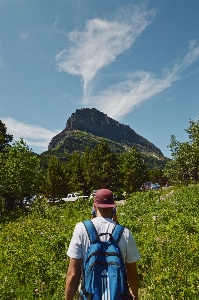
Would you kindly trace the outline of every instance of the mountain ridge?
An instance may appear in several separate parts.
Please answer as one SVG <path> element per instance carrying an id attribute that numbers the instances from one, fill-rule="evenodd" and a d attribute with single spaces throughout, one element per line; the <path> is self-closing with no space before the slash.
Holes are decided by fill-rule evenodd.
<path id="1" fill-rule="evenodd" d="M 152 143 L 145 138 L 138 134 L 132 129 L 127 125 L 122 124 L 115 120 L 109 117 L 95 108 L 90 109 L 88 108 L 84 108 L 78 109 L 67 120 L 65 129 L 55 136 L 52 139 L 48 147 L 48 151 L 52 151 L 56 149 L 62 151 L 66 150 L 70 153 L 72 151 L 68 151 L 67 146 L 66 140 L 73 136 L 77 136 L 77 131 L 84 132 L 92 136 L 100 137 L 120 144 L 123 148 L 135 146 L 139 151 L 148 153 L 149 152 L 154 153 L 161 157 L 164 157 L 161 150 Z M 78 142 L 77 144 L 77 149 L 73 149 L 73 151 L 78 150 Z M 85 135 L 83 138 L 85 139 Z"/>

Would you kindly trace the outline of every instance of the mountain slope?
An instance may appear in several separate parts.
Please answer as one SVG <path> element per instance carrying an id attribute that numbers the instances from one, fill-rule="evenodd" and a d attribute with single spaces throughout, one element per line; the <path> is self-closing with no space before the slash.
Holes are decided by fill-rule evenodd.
<path id="1" fill-rule="evenodd" d="M 84 151 L 86 145 L 92 148 L 99 142 L 101 138 L 105 139 L 108 143 L 112 145 L 111 148 L 115 148 L 118 150 L 115 152 L 122 152 L 131 147 L 136 146 L 139 151 L 156 155 L 159 157 L 164 157 L 160 149 L 143 137 L 138 134 L 132 129 L 128 126 L 120 123 L 114 120 L 103 113 L 94 108 L 91 109 L 87 108 L 82 109 L 77 109 L 66 122 L 66 126 L 64 130 L 53 138 L 49 144 L 48 150 L 51 151 L 62 152 L 65 150 L 70 153 L 74 152 L 76 150 L 80 151 Z"/>

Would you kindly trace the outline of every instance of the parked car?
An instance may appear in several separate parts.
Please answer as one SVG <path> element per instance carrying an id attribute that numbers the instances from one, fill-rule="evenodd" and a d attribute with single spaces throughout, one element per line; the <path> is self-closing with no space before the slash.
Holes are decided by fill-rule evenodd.
<path id="1" fill-rule="evenodd" d="M 47 201 L 47 203 L 51 205 L 55 204 L 64 203 L 64 201 L 62 201 L 62 198 L 49 198 Z"/>
<path id="2" fill-rule="evenodd" d="M 75 200 L 81 199 L 85 200 L 88 199 L 88 196 L 81 195 L 78 193 L 72 193 L 68 194 L 66 198 L 62 198 L 63 201 L 66 202 L 77 201 Z"/>
<path id="3" fill-rule="evenodd" d="M 159 190 L 161 187 L 159 183 L 155 183 L 155 184 L 158 188 Z"/>
<path id="4" fill-rule="evenodd" d="M 152 183 L 153 182 L 147 182 L 143 183 L 143 184 L 140 188 L 139 190 L 142 190 L 140 191 L 145 190 L 149 190 Z"/>
<path id="5" fill-rule="evenodd" d="M 156 183 L 157 184 L 151 184 L 151 187 L 150 185 L 149 190 L 158 190 L 160 187 L 160 185 Z"/>
<path id="6" fill-rule="evenodd" d="M 24 206 L 31 206 L 36 199 L 36 195 L 32 196 L 28 196 L 24 197 L 23 201 L 22 202 Z"/>
<path id="7" fill-rule="evenodd" d="M 75 201 L 79 198 L 73 193 L 71 193 L 66 196 L 68 197 L 64 197 L 62 198 L 65 202 L 74 201 Z"/>

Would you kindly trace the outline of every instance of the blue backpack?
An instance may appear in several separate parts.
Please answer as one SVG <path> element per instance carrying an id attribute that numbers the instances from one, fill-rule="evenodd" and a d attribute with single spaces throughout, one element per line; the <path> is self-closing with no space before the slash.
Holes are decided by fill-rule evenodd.
<path id="1" fill-rule="evenodd" d="M 86 254 L 83 270 L 83 276 L 82 281 L 81 294 L 83 294 L 83 299 L 92 300 L 113 300 L 128 299 L 130 295 L 128 289 L 126 269 L 121 253 L 118 243 L 123 232 L 124 227 L 118 224 L 114 228 L 111 234 L 109 233 L 102 233 L 98 235 L 96 229 L 91 221 L 88 220 L 83 222 L 88 234 L 90 241 L 90 245 Z M 109 234 L 109 237 L 108 241 L 104 242 L 100 240 L 100 236 Z"/>

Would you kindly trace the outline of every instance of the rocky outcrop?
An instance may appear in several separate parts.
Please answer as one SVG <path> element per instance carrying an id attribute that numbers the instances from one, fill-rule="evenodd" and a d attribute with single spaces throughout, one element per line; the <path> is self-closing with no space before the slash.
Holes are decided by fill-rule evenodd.
<path id="1" fill-rule="evenodd" d="M 156 153 L 161 156 L 163 156 L 162 151 L 152 143 L 138 134 L 132 129 L 127 125 L 122 124 L 103 113 L 94 108 L 91 109 L 87 108 L 77 109 L 66 122 L 66 128 L 52 139 L 49 145 L 49 150 L 53 149 L 62 141 L 76 130 L 84 131 L 91 134 L 95 136 L 103 137 L 107 139 L 111 140 L 130 147 L 135 146 L 141 151 L 152 152 Z"/>

